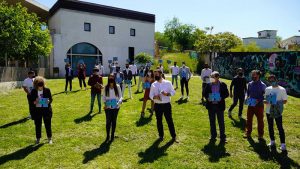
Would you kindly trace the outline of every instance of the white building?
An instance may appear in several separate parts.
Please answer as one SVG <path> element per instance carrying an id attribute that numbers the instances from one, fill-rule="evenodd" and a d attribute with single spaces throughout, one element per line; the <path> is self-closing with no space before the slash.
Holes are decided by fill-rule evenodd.
<path id="1" fill-rule="evenodd" d="M 277 31 L 275 30 L 263 30 L 258 32 L 258 37 L 251 37 L 243 38 L 243 44 L 246 45 L 247 45 L 254 42 L 261 48 L 264 49 L 276 47 L 276 41 Z"/>
<path id="2" fill-rule="evenodd" d="M 37 13 L 41 20 L 48 22 L 48 27 L 51 33 L 53 47 L 52 52 L 47 62 L 50 72 L 50 76 L 53 77 L 55 70 L 59 70 L 59 76 L 62 77 L 65 75 L 65 61 L 69 61 L 76 73 L 76 68 L 78 63 L 83 62 L 87 65 L 87 75 L 91 74 L 93 67 L 98 63 L 102 63 L 105 75 L 109 73 L 108 60 L 116 60 L 123 69 L 128 60 L 133 61 L 135 55 L 141 52 L 145 52 L 154 55 L 155 15 L 151 14 L 97 4 L 75 0 L 58 0 L 50 10 L 33 0 L 11 0 L 8 4 L 14 4 L 20 1 L 23 6 L 27 7 L 29 12 Z"/>
<path id="3" fill-rule="evenodd" d="M 294 45 L 299 45 L 300 47 L 300 36 L 293 36 L 289 38 L 282 41 L 282 46 L 286 49 L 292 49 Z"/>

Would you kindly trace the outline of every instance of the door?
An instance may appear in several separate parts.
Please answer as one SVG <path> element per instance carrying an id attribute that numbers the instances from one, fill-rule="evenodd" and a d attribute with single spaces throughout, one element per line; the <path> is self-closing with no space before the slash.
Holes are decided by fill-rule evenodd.
<path id="1" fill-rule="evenodd" d="M 134 62 L 134 57 L 135 53 L 134 49 L 135 51 L 134 47 L 129 47 L 129 53 L 128 58 L 130 62 Z"/>

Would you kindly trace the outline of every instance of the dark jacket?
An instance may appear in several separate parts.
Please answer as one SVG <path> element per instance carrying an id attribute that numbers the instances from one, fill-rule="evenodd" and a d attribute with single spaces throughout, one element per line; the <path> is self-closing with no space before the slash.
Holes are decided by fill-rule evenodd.
<path id="1" fill-rule="evenodd" d="M 73 70 L 71 69 L 71 76 L 69 76 L 69 71 L 70 69 L 67 67 L 65 67 L 66 74 L 65 75 L 66 78 L 73 79 Z"/>
<path id="2" fill-rule="evenodd" d="M 120 73 L 120 77 L 122 80 L 123 81 L 119 84 L 123 83 L 124 77 L 124 76 L 123 72 L 118 72 L 116 73 L 114 73 L 115 79 L 117 84 L 117 74 L 118 73 Z"/>
<path id="3" fill-rule="evenodd" d="M 51 104 L 53 100 L 52 97 L 51 92 L 49 88 L 45 88 L 44 86 L 43 93 L 43 98 L 48 98 L 50 102 L 48 105 L 48 107 L 36 107 L 34 103 L 38 97 L 38 91 L 36 89 L 32 89 L 30 96 L 30 101 L 34 106 L 34 110 L 33 117 L 34 115 L 33 119 L 37 116 L 37 112 L 38 114 L 40 110 L 41 111 L 45 112 L 49 114 L 49 117 L 52 117 L 52 108 Z"/>
<path id="4" fill-rule="evenodd" d="M 91 86 L 91 93 L 101 93 L 101 89 L 97 89 L 95 86 L 96 83 L 98 83 L 102 85 L 103 85 L 102 77 L 98 75 L 91 75 L 91 76 L 88 81 L 88 85 Z"/>
<path id="5" fill-rule="evenodd" d="M 244 77 L 235 76 L 232 81 L 230 86 L 230 90 L 231 92 L 233 88 L 233 93 L 236 97 L 237 96 L 245 97 L 245 94 L 247 90 L 247 82 L 245 77 L 243 76 Z"/>
<path id="6" fill-rule="evenodd" d="M 221 101 L 217 104 L 212 104 L 209 100 L 208 102 L 209 94 L 212 93 L 212 86 L 211 84 L 207 84 L 207 85 L 204 92 L 204 97 L 206 98 L 207 102 L 206 107 L 207 109 L 211 109 L 211 106 L 217 106 L 219 107 L 221 111 L 225 111 L 225 99 L 229 96 L 229 92 L 228 91 L 227 86 L 224 82 L 220 82 L 220 91 Z"/>
<path id="7" fill-rule="evenodd" d="M 78 73 L 78 78 L 81 79 L 85 79 L 86 77 L 86 67 L 84 64 L 82 68 L 79 67 L 81 66 L 78 66 L 78 71 L 77 69 Z"/>
<path id="8" fill-rule="evenodd" d="M 123 70 L 124 80 L 132 80 L 133 75 L 131 70 L 129 68 L 128 75 L 126 69 Z"/>

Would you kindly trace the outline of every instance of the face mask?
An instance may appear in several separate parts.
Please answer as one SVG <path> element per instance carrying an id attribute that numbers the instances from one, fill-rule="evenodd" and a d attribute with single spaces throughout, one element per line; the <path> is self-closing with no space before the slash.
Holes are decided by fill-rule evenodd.
<path id="1" fill-rule="evenodd" d="M 113 78 L 109 78 L 108 81 L 110 83 L 114 83 L 114 79 Z"/>
<path id="2" fill-rule="evenodd" d="M 162 78 L 159 76 L 155 76 L 155 80 L 158 81 Z"/>
<path id="3" fill-rule="evenodd" d="M 256 77 L 252 77 L 253 82 L 254 81 L 257 81 L 257 78 Z"/>
<path id="4" fill-rule="evenodd" d="M 43 82 L 39 82 L 37 85 L 39 86 L 37 87 L 43 87 L 44 85 L 44 83 Z"/>
<path id="5" fill-rule="evenodd" d="M 217 82 L 216 81 L 214 78 L 210 78 L 210 82 L 213 83 Z"/>
<path id="6" fill-rule="evenodd" d="M 243 73 L 241 72 L 238 73 L 239 76 L 243 76 Z"/>
<path id="7" fill-rule="evenodd" d="M 276 86 L 278 85 L 278 82 L 274 81 L 275 82 L 271 82 L 271 86 L 275 87 Z"/>
<path id="8" fill-rule="evenodd" d="M 126 66 L 127 70 L 129 67 L 130 66 Z"/>

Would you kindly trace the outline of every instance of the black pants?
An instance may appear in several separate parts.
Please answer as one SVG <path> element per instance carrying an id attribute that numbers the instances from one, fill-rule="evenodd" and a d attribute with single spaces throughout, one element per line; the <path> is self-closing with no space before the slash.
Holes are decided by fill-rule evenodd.
<path id="1" fill-rule="evenodd" d="M 239 102 L 239 114 L 237 115 L 241 116 L 242 114 L 244 103 L 245 99 L 245 95 L 238 95 L 234 94 L 233 100 L 233 104 L 230 106 L 229 111 L 232 111 L 234 109 L 238 102 Z"/>
<path id="2" fill-rule="evenodd" d="M 116 127 L 116 123 L 119 110 L 120 109 L 107 109 L 105 110 L 106 118 L 106 129 L 107 137 L 109 137 L 110 130 L 112 127 L 111 134 L 111 138 L 114 138 L 114 135 Z"/>
<path id="3" fill-rule="evenodd" d="M 172 137 L 173 138 L 177 137 L 176 136 L 175 129 L 172 117 L 172 110 L 170 102 L 165 104 L 155 104 L 154 107 L 156 117 L 157 121 L 157 127 L 159 135 L 159 137 L 164 137 L 164 133 L 162 120 L 163 114 L 165 117 L 166 121 L 168 125 L 169 130 Z"/>
<path id="4" fill-rule="evenodd" d="M 282 116 L 281 116 L 277 118 L 275 118 L 276 125 L 278 129 L 279 132 L 280 138 L 281 143 L 285 143 L 285 134 L 282 123 Z M 270 116 L 268 113 L 267 116 L 268 126 L 270 139 L 273 141 L 275 141 L 274 130 L 274 118 L 270 117 Z"/>
<path id="5" fill-rule="evenodd" d="M 188 80 L 185 78 L 181 78 L 180 82 L 181 86 L 181 94 L 184 95 L 184 85 L 186 89 L 186 93 L 188 97 L 189 95 Z"/>
<path id="6" fill-rule="evenodd" d="M 32 118 L 33 118 L 33 114 L 35 106 L 32 102 L 31 104 L 30 97 L 30 95 L 27 95 L 27 97 L 29 108 L 29 112 Z"/>
<path id="7" fill-rule="evenodd" d="M 207 85 L 207 83 L 202 83 L 202 101 L 204 101 L 204 95 L 205 89 Z"/>
<path id="8" fill-rule="evenodd" d="M 79 84 L 81 89 L 82 87 L 82 82 L 83 84 L 86 89 L 86 84 L 85 79 L 81 78 L 79 78 Z"/>
<path id="9" fill-rule="evenodd" d="M 210 128 L 211 138 L 214 139 L 217 137 L 216 124 L 216 116 L 218 121 L 220 133 L 220 139 L 222 140 L 226 140 L 225 130 L 224 117 L 224 111 L 218 110 L 218 108 L 216 107 L 217 108 L 212 108 L 208 110 L 210 124 Z M 215 105 L 217 106 L 219 105 Z"/>
<path id="10" fill-rule="evenodd" d="M 68 77 L 66 77 L 65 91 L 67 91 L 68 85 L 69 82 L 70 90 L 71 92 L 72 90 L 72 78 Z"/>
<path id="11" fill-rule="evenodd" d="M 36 134 L 36 138 L 39 139 L 41 138 L 41 131 L 42 121 L 43 119 L 44 123 L 47 135 L 48 138 L 52 138 L 51 120 L 51 118 L 52 118 L 50 113 L 46 111 L 40 110 L 38 110 L 34 113 L 36 113 L 34 117 L 35 128 Z"/>

